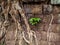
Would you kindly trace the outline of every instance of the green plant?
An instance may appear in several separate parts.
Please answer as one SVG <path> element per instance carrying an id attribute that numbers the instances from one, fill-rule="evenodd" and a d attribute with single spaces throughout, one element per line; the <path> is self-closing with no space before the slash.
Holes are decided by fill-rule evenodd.
<path id="1" fill-rule="evenodd" d="M 41 18 L 30 18 L 29 21 L 31 25 L 36 25 L 40 20 L 41 22 Z"/>

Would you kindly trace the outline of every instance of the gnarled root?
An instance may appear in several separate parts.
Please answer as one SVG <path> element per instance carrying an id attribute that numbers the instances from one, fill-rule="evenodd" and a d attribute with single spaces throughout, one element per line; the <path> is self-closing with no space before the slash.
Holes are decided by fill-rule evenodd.
<path id="1" fill-rule="evenodd" d="M 38 45 L 38 42 L 35 32 L 31 30 L 29 34 L 27 31 L 28 37 L 29 40 L 28 41 L 24 35 L 24 31 L 22 34 L 23 34 L 23 38 L 26 42 L 27 43 L 30 45 L 35 45 L 33 44 Z M 34 44 L 33 41 L 34 40 L 35 40 Z M 33 38 L 34 36 L 34 39 Z"/>

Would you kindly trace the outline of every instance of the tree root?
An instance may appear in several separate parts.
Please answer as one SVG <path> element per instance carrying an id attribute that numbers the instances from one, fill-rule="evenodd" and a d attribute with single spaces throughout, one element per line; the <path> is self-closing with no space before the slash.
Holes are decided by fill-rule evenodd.
<path id="1" fill-rule="evenodd" d="M 10 2 L 8 1 L 8 5 L 7 5 L 7 8 L 3 10 L 3 12 L 1 14 L 4 14 L 5 17 L 5 21 L 8 20 L 8 12 L 11 15 L 12 19 L 15 21 L 15 23 L 17 25 L 16 32 L 15 32 L 15 36 L 16 38 L 15 41 L 17 40 L 18 30 L 19 30 L 19 33 L 20 34 L 18 38 L 19 38 L 19 45 L 22 45 L 23 38 L 25 42 L 28 43 L 29 45 L 34 45 L 34 43 L 33 43 L 33 36 L 35 40 L 36 45 L 38 45 L 38 41 L 36 36 L 36 33 L 34 31 L 32 31 L 28 23 L 28 21 L 22 8 L 20 7 L 18 2 L 16 2 L 15 1 L 12 3 L 12 7 L 10 7 L 10 4 L 9 4 Z M 17 13 L 19 11 L 19 13 L 20 13 L 24 21 L 27 28 L 27 35 L 28 35 L 28 38 L 29 40 L 26 39 L 25 34 L 22 27 L 21 27 L 21 23 L 19 23 L 19 21 L 16 19 L 15 15 L 19 14 Z M 10 10 L 10 8 L 12 9 Z M 10 8 L 9 8 L 10 7 Z M 10 11 L 9 10 L 10 10 Z M 6 18 L 7 17 L 7 18 Z M 6 32 L 7 33 L 7 32 Z"/>
<path id="2" fill-rule="evenodd" d="M 50 45 L 49 42 L 50 42 L 50 38 L 49 38 L 51 27 L 53 19 L 53 15 L 51 13 L 51 17 L 52 17 L 49 25 L 47 33 L 47 37 L 48 45 Z"/>

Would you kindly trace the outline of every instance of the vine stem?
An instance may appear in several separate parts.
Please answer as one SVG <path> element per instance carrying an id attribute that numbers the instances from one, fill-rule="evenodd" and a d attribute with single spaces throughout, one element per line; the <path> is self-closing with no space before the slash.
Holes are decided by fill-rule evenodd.
<path id="1" fill-rule="evenodd" d="M 26 39 L 24 35 L 24 32 L 22 32 L 24 40 L 29 44 L 30 44 L 29 40 Z"/>
<path id="2" fill-rule="evenodd" d="M 10 13 L 10 14 L 12 18 L 15 22 L 17 24 L 17 28 L 15 36 L 16 37 L 15 42 L 17 39 L 18 38 L 20 39 L 18 40 L 19 42 L 18 41 L 19 45 L 23 45 L 21 44 L 22 42 L 22 38 L 23 40 L 21 32 L 23 31 L 23 30 L 20 23 L 19 22 L 15 17 L 15 15 L 17 15 L 16 11 L 17 12 L 17 10 L 15 10 L 14 6 L 14 2 L 12 5 L 12 7 L 9 13 Z M 19 37 L 17 37 L 18 34 L 20 34 Z M 19 33 L 18 32 L 19 29 Z M 12 9 L 13 9 L 13 10 L 12 11 Z"/>
<path id="3" fill-rule="evenodd" d="M 51 17 L 52 17 L 48 28 L 47 33 L 47 37 L 48 45 L 50 45 L 49 41 L 50 43 L 50 37 L 49 39 L 51 27 L 53 20 L 53 15 L 51 13 Z"/>

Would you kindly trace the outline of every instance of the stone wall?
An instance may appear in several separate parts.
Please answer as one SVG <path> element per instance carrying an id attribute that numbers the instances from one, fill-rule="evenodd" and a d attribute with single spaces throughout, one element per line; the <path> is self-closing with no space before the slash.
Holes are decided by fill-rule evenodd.
<path id="1" fill-rule="evenodd" d="M 24 4 L 23 7 L 24 10 L 27 18 L 28 20 L 32 17 L 38 17 L 42 19 L 42 21 L 38 23 L 39 24 L 32 26 L 29 22 L 29 24 L 31 28 L 31 29 L 35 31 L 37 35 L 39 45 L 60 45 L 60 6 L 56 5 L 47 4 L 43 3 L 39 4 Z M 16 26 L 14 22 L 12 24 L 11 23 L 9 27 L 8 25 L 7 31 L 8 29 L 8 33 L 4 36 L 6 37 L 4 37 L 6 41 L 5 40 L 6 44 L 7 45 L 15 45 L 16 41 L 15 43 L 15 37 L 16 39 L 15 35 L 16 31 Z M 48 30 L 50 22 L 52 18 L 51 13 L 53 16 L 53 21 L 51 27 L 50 31 L 49 29 L 49 33 L 48 35 Z M 22 26 L 26 31 L 26 28 L 24 24 L 23 25 L 23 20 L 22 22 Z M 49 35 L 48 37 L 46 36 Z M 23 0 L 23 1 L 24 1 L 25 0 Z M 26 0 L 26 1 L 27 1 L 28 0 Z M 35 0 L 35 1 L 36 1 L 37 0 Z M 40 1 L 41 0 L 39 0 L 39 1 Z M 1 31 L 1 30 L 0 29 L 0 31 Z M 49 38 L 49 39 L 48 40 L 48 38 Z"/>
<path id="2" fill-rule="evenodd" d="M 35 31 L 36 31 L 39 42 L 39 45 L 56 45 L 60 45 L 60 20 L 59 22 L 60 18 L 60 6 L 55 5 L 54 7 L 54 5 L 46 4 L 34 4 L 36 5 L 32 4 L 25 4 L 24 7 L 26 14 L 27 19 L 30 19 L 32 17 L 39 17 L 43 20 L 41 22 L 34 26 L 30 25 L 31 29 Z M 53 16 L 53 21 L 51 27 L 51 29 L 49 31 L 49 41 L 46 40 L 48 40 L 47 37 L 47 32 L 49 27 L 49 23 L 50 23 L 52 16 L 51 18 L 51 13 Z M 50 44 L 48 44 L 48 43 L 49 43 Z"/>

